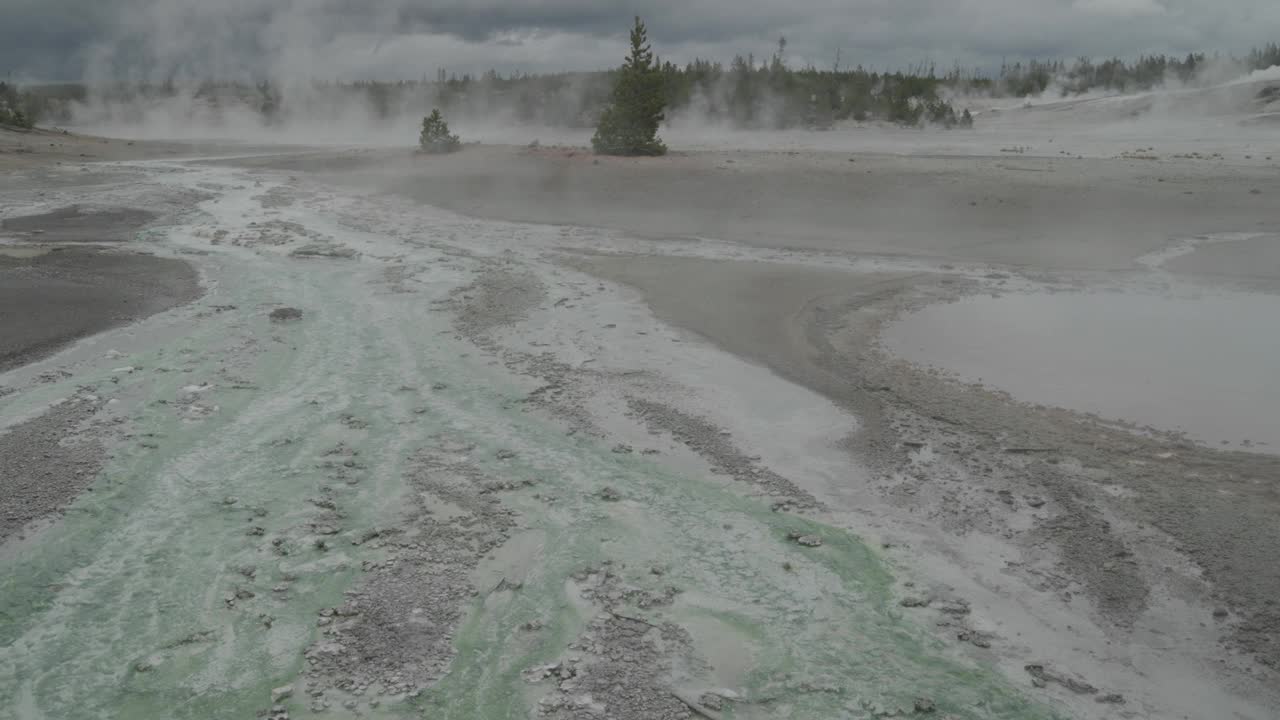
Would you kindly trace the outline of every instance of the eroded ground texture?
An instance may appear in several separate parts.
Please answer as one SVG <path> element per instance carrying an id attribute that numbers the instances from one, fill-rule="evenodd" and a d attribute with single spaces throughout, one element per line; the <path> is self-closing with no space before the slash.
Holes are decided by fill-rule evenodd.
<path id="1" fill-rule="evenodd" d="M 1203 277 L 1174 264 L 1224 247 L 1155 226 L 1096 255 L 1047 228 L 1032 241 L 1058 259 L 1032 265 L 1015 229 L 1022 212 L 1047 200 L 1022 183 L 1048 161 L 1020 157 L 1017 171 L 977 158 L 945 170 L 962 178 L 935 208 L 958 241 L 884 236 L 889 212 L 843 215 L 816 201 L 801 243 L 726 218 L 719 238 L 708 237 L 734 188 L 781 188 L 808 176 L 877 194 L 859 163 L 837 159 L 706 153 L 673 159 L 744 183 L 687 202 L 704 213 L 685 236 L 593 221 L 613 182 L 649 182 L 643 166 L 531 157 L 507 148 L 511 162 L 563 179 L 566 225 L 538 225 L 460 215 L 431 207 L 433 181 L 320 159 L 208 163 L 150 160 L 41 172 L 0 194 L 5 233 L 0 271 L 33 283 L 58 253 L 105 253 L 92 271 L 143 273 L 126 317 L 66 331 L 43 356 L 0 373 L 0 718 L 884 718 L 1272 718 L 1280 708 L 1279 456 L 1257 447 L 1205 445 L 1147 420 L 1020 403 L 991 378 L 958 378 L 895 352 L 891 327 L 917 311 L 975 295 L 1212 287 L 1267 296 L 1270 280 L 1257 273 Z M 1190 161 L 1159 170 L 1188 188 L 1232 195 L 1238 215 L 1199 220 L 1195 232 L 1244 232 L 1255 259 L 1273 257 L 1275 176 L 1248 164 L 1230 188 Z M 1099 175 L 1148 207 L 1161 198 L 1149 164 L 1098 160 Z M 84 250 L 85 212 L 131 227 L 120 247 Z M 863 159 L 901 184 L 939 169 L 926 160 Z M 1068 163 L 1064 183 L 1071 202 L 1088 204 L 1085 161 Z M 48 271 L 86 294 L 101 281 Z M 1110 217 L 1135 224 L 1141 212 L 1117 208 Z M 499 151 L 478 149 L 481 175 Z M 988 225 L 999 243 L 979 242 Z"/>

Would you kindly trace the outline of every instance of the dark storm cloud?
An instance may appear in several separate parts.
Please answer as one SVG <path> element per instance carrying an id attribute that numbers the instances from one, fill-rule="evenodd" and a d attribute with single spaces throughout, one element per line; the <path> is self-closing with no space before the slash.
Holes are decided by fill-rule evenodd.
<path id="1" fill-rule="evenodd" d="M 698 56 L 727 60 L 737 53 L 770 54 L 779 35 L 788 37 L 791 60 L 828 66 L 839 49 L 845 61 L 890 68 L 920 61 L 990 67 L 1004 58 L 1134 55 L 1143 52 L 1240 51 L 1280 36 L 1280 4 L 1272 0 L 931 0 L 655 0 L 639 3 L 616 0 L 0 0 L 0 72 L 29 76 L 159 77 L 167 75 L 305 73 L 315 76 L 418 76 L 443 65 L 460 71 L 488 68 L 535 71 L 593 68 L 615 64 L 621 52 L 621 36 L 634 12 L 643 13 L 658 53 L 682 61 Z"/>

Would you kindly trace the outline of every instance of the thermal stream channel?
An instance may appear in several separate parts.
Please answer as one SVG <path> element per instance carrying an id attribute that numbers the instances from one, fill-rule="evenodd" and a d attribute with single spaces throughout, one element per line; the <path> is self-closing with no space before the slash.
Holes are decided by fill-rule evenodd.
<path id="1" fill-rule="evenodd" d="M 475 221 L 424 208 L 414 215 L 356 226 L 363 200 L 313 194 L 273 211 L 255 199 L 290 182 L 221 168 L 158 163 L 146 166 L 156 183 L 176 184 L 210 195 L 186 221 L 151 236 L 156 253 L 187 257 L 202 271 L 209 294 L 199 302 L 91 341 L 124 353 L 70 379 L 43 385 L 16 398 L 6 411 L 21 416 L 61 397 L 91 393 L 121 398 L 129 430 L 102 476 L 37 542 L 17 541 L 0 558 L 0 718 L 247 718 L 269 707 L 272 688 L 296 682 L 295 696 L 283 701 L 293 717 L 349 717 L 339 705 L 313 714 L 300 679 L 306 649 L 318 640 L 317 612 L 343 604 L 344 592 L 361 587 L 362 565 L 387 558 L 386 545 L 350 542 L 368 530 L 400 525 L 416 491 L 405 479 L 422 449 L 459 458 L 491 478 L 537 485 L 500 496 L 517 521 L 510 540 L 476 570 L 476 589 L 452 638 L 455 651 L 446 676 L 414 697 L 387 697 L 364 716 L 478 719 L 530 717 L 542 689 L 521 677 L 522 670 L 562 658 L 596 611 L 575 597 L 573 574 L 609 560 L 625 577 L 667 567 L 661 582 L 682 590 L 671 605 L 635 614 L 688 629 L 703 665 L 692 665 L 672 683 L 685 688 L 730 688 L 746 701 L 726 710 L 725 717 L 884 717 L 930 697 L 940 715 L 968 718 L 1050 718 L 996 671 L 957 657 L 908 618 L 891 596 L 892 577 L 876 552 L 845 531 L 771 509 L 769 501 L 640 455 L 619 453 L 521 405 L 528 387 L 458 333 L 443 301 L 473 280 L 478 259 L 499 260 L 547 278 L 549 271 L 526 246 L 554 247 L 561 229 Z M 292 245 L 236 245 L 236 236 L 281 220 L 291 223 Z M 523 585 L 515 592 L 489 592 L 511 553 L 524 556 Z M 310 241 L 355 250 L 355 259 L 291 258 L 287 251 Z M 340 510 L 341 534 L 324 535 L 313 502 L 322 487 Z M 303 308 L 303 320 L 271 324 L 265 314 L 279 305 Z M 804 548 L 786 538 L 793 531 L 819 536 L 822 547 Z M 407 290 L 388 279 L 396 268 L 413 268 Z M 605 485 L 620 491 L 620 502 L 600 499 Z M 543 629 L 532 635 L 519 629 L 536 620 Z"/>

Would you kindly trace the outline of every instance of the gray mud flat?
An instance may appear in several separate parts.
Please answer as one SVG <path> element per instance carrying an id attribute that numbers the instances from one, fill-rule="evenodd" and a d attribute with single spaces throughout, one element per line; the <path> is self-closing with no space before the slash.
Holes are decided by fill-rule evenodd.
<path id="1" fill-rule="evenodd" d="M 0 220 L 0 235 L 15 235 L 45 242 L 77 243 L 86 242 L 117 242 L 131 240 L 138 229 L 155 219 L 155 215 L 149 211 L 131 208 L 117 208 L 93 210 L 77 204 L 44 213 Z"/>
<path id="2" fill-rule="evenodd" d="M 152 315 L 198 297 L 200 290 L 198 273 L 185 261 L 130 253 L 108 252 L 82 247 L 54 247 L 34 257 L 13 257 L 0 252 L 0 370 L 12 368 L 49 354 L 75 340 Z"/>

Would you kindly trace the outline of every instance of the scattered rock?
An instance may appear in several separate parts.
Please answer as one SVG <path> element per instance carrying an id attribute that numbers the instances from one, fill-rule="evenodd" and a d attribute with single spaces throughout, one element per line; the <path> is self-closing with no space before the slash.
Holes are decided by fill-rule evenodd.
<path id="1" fill-rule="evenodd" d="M 605 487 L 600 491 L 598 496 L 602 500 L 609 502 L 621 501 L 622 497 L 621 493 L 613 487 Z"/>
<path id="2" fill-rule="evenodd" d="M 294 689 L 293 685 L 285 685 L 272 690 L 271 696 L 273 705 L 278 705 L 293 695 Z"/>
<path id="3" fill-rule="evenodd" d="M 1102 695 L 1096 698 L 1096 702 L 1110 704 L 1123 704 L 1126 702 L 1124 696 L 1118 693 L 1110 693 L 1108 694 Z"/>
<path id="4" fill-rule="evenodd" d="M 818 547 L 823 544 L 821 538 L 815 535 L 802 534 L 793 532 L 788 535 L 789 539 L 802 546 L 809 547 Z"/>
<path id="5" fill-rule="evenodd" d="M 270 320 L 274 322 L 286 322 L 300 320 L 303 316 L 303 311 L 297 308 L 291 307 L 283 307 L 273 310 L 269 315 Z"/>
<path id="6" fill-rule="evenodd" d="M 724 706 L 723 698 L 717 694 L 708 692 L 701 695 L 699 699 L 703 706 L 713 711 L 721 711 Z"/>
<path id="7" fill-rule="evenodd" d="M 1033 684 L 1039 687 L 1044 687 L 1050 683 L 1056 683 L 1076 694 L 1094 694 L 1098 692 L 1097 688 L 1081 680 L 1050 671 L 1043 664 L 1029 664 L 1023 667 L 1032 678 Z"/>
<path id="8" fill-rule="evenodd" d="M 963 630 L 957 633 L 957 639 L 962 642 L 967 642 L 977 647 L 987 649 L 991 647 L 991 641 L 988 635 L 974 630 Z"/>
<path id="9" fill-rule="evenodd" d="M 915 699 L 914 704 L 914 709 L 917 714 L 933 714 L 936 710 L 936 705 L 932 699 L 923 697 Z"/>

